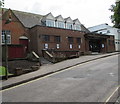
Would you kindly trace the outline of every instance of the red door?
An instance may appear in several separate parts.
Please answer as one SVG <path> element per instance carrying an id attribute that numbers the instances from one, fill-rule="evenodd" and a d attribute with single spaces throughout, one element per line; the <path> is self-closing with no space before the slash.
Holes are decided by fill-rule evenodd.
<path id="1" fill-rule="evenodd" d="M 28 51 L 28 39 L 19 39 L 20 44 L 24 45 L 27 53 Z"/>

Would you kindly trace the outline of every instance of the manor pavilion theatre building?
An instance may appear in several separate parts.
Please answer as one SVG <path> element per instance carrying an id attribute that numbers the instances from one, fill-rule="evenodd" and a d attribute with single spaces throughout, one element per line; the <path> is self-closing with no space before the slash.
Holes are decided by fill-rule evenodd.
<path id="1" fill-rule="evenodd" d="M 115 50 L 114 37 L 114 36 L 105 35 L 96 33 L 91 33 L 83 24 L 82 25 L 78 19 L 72 20 L 69 16 L 68 18 L 64 18 L 60 15 L 56 17 L 55 17 L 50 13 L 46 15 L 42 15 L 30 13 L 19 11 L 8 9 L 3 9 L 2 12 L 2 29 L 1 42 L 4 48 L 4 36 L 6 32 L 8 36 L 9 56 L 9 58 L 16 57 L 25 57 L 28 52 L 32 52 L 33 51 L 37 53 L 38 55 L 42 56 L 43 49 L 44 50 L 52 50 L 56 51 L 63 52 L 67 51 L 69 55 L 72 52 L 77 51 L 86 54 L 93 52 L 99 52 L 101 53 L 112 52 Z M 6 24 L 6 22 L 10 17 L 12 21 L 8 24 Z"/>

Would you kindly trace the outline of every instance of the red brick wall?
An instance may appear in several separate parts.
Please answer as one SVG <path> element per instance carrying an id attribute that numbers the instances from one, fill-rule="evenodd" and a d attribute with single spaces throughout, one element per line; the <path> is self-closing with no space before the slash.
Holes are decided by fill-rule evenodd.
<path id="1" fill-rule="evenodd" d="M 107 39 L 107 52 L 111 52 L 115 51 L 115 43 L 114 39 L 115 41 L 114 36 L 109 36 L 111 37 Z"/>
<path id="2" fill-rule="evenodd" d="M 85 45 L 84 34 L 85 33 L 76 31 L 71 30 L 61 29 L 49 27 L 35 26 L 37 27 L 35 27 L 30 30 L 31 40 L 31 44 L 32 44 L 31 46 L 34 51 L 35 48 L 35 52 L 37 49 L 37 53 L 40 54 L 41 54 L 41 50 L 44 49 L 44 44 L 47 43 L 49 45 L 49 49 L 56 49 L 56 44 L 58 44 L 54 42 L 54 36 L 61 36 L 60 48 L 56 50 L 67 51 L 65 50 L 76 50 L 83 51 L 84 53 L 85 49 Z M 73 44 L 72 42 L 73 48 L 71 49 L 69 47 L 68 38 L 66 37 L 73 37 L 74 41 Z M 45 42 L 43 41 L 42 36 L 43 35 L 50 35 L 50 42 Z M 78 38 L 78 37 L 82 39 L 81 47 L 79 50 L 78 46 L 78 43 L 76 42 L 76 38 Z M 37 41 L 38 46 L 35 44 Z"/>
<path id="3" fill-rule="evenodd" d="M 13 11 L 9 10 L 5 12 L 2 17 L 2 30 L 10 30 L 11 32 L 11 44 L 19 44 L 19 37 L 25 35 L 27 36 L 28 35 L 28 31 L 26 29 L 21 23 L 18 19 L 12 12 Z M 8 23 L 10 24 L 5 24 L 6 20 L 8 20 L 9 16 L 10 13 L 11 15 L 12 22 Z"/>

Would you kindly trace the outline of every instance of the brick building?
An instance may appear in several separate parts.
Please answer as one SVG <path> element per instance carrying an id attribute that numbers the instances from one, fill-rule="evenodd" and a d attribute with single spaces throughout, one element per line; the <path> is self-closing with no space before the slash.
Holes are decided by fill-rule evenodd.
<path id="1" fill-rule="evenodd" d="M 103 35 L 101 34 L 96 34 L 92 33 L 86 28 L 82 25 L 78 19 L 72 20 L 69 16 L 68 18 L 64 18 L 60 15 L 56 17 L 53 16 L 52 13 L 50 13 L 44 16 L 36 14 L 23 12 L 19 11 L 3 9 L 2 22 L 2 43 L 4 47 L 4 36 L 6 32 L 8 36 L 8 44 L 16 46 L 21 45 L 24 47 L 20 50 L 22 50 L 27 53 L 29 51 L 35 51 L 37 54 L 42 55 L 42 50 L 53 49 L 53 50 L 64 51 L 69 51 L 69 53 L 73 51 L 77 51 L 85 53 L 85 54 L 90 52 L 113 52 L 115 49 L 114 40 L 114 36 Z M 10 18 L 12 19 L 11 23 L 7 24 L 4 23 Z M 10 51 L 14 52 L 12 49 L 8 51 Z M 17 51 L 16 51 L 16 52 L 20 53 Z M 12 58 L 14 55 L 13 53 L 13 55 Z"/>

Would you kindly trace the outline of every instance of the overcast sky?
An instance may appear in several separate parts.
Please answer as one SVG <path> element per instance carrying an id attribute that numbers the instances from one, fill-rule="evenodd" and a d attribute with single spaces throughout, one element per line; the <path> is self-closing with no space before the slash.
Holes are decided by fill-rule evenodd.
<path id="1" fill-rule="evenodd" d="M 111 12 L 109 9 L 112 4 L 114 4 L 115 0 L 5 0 L 5 8 L 10 8 L 16 10 L 29 12 L 38 14 L 45 15 L 51 12 L 55 17 L 61 14 L 64 17 L 62 18 L 66 18 L 70 16 L 73 20 L 74 19 L 78 18 L 82 24 L 83 24 L 87 27 L 89 27 L 105 23 L 107 23 L 112 26 L 113 24 L 111 22 L 110 17 L 112 13 Z"/>

